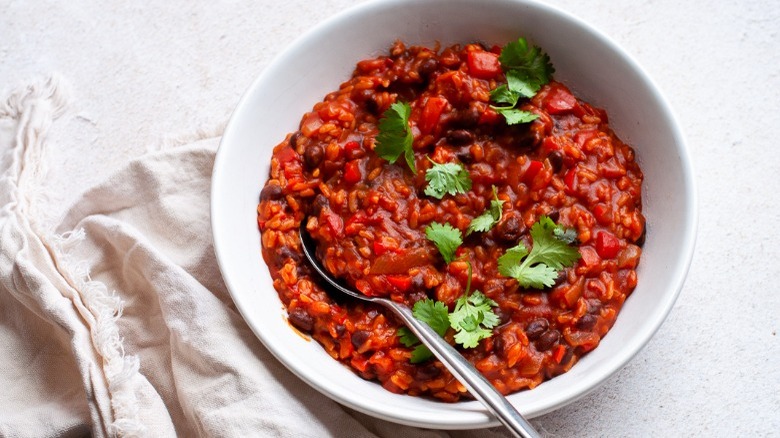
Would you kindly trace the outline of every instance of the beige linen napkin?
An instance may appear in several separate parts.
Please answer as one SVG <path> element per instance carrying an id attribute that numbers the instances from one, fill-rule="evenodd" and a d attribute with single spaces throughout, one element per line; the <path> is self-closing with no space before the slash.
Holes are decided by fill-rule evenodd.
<path id="1" fill-rule="evenodd" d="M 190 142 L 139 158 L 82 195 L 53 231 L 43 227 L 46 208 L 45 148 L 47 131 L 67 107 L 65 88 L 57 78 L 20 88 L 0 102 L 0 330 L 0 437 L 93 436 L 347 437 L 394 436 L 414 437 L 447 436 L 445 432 L 424 430 L 387 423 L 344 408 L 307 386 L 283 367 L 254 336 L 237 311 L 221 279 L 212 249 L 209 219 L 210 175 L 219 137 L 199 133 Z M 461 436 L 504 436 L 502 431 L 478 431 L 452 433 Z"/>

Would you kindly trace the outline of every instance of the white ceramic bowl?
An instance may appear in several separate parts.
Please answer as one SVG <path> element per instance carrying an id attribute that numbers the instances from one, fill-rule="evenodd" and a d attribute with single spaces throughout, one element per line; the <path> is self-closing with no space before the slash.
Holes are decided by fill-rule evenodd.
<path id="1" fill-rule="evenodd" d="M 528 417 L 541 415 L 573 401 L 595 388 L 623 366 L 648 342 L 667 316 L 683 284 L 694 249 L 696 214 L 692 166 L 683 135 L 666 100 L 639 65 L 610 39 L 577 18 L 545 4 L 515 0 L 398 0 L 365 3 L 327 20 L 297 40 L 260 74 L 241 100 L 226 129 L 216 159 L 213 174 L 211 210 L 214 244 L 222 275 L 242 316 L 269 350 L 296 375 L 336 401 L 370 415 L 405 424 L 436 428 L 457 429 L 487 427 L 498 424 L 476 400 L 450 404 L 388 392 L 378 384 L 364 380 L 328 356 L 316 342 L 305 340 L 291 329 L 262 257 L 256 218 L 258 195 L 268 177 L 272 148 L 297 128 L 302 115 L 349 77 L 357 61 L 385 52 L 396 38 L 408 44 L 433 45 L 437 40 L 446 45 L 479 41 L 500 45 L 523 36 L 548 52 L 556 69 L 555 78 L 567 84 L 580 98 L 607 110 L 614 130 L 622 139 L 634 147 L 645 176 L 643 199 L 648 231 L 638 272 L 639 282 L 610 331 L 597 348 L 578 362 L 569 372 L 544 383 L 532 390 L 513 394 L 508 400 Z"/>

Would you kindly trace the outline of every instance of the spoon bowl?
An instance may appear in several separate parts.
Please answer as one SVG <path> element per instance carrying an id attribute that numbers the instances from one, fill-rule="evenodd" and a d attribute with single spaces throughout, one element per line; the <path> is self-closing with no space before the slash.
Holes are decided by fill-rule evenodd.
<path id="1" fill-rule="evenodd" d="M 316 243 L 306 228 L 307 221 L 305 217 L 301 222 L 299 231 L 302 251 L 312 267 L 319 275 L 323 279 L 336 290 L 351 297 L 380 305 L 388 309 L 400 319 L 441 362 L 469 391 L 474 397 L 484 404 L 489 411 L 517 437 L 540 437 L 538 433 L 533 427 L 502 394 L 498 392 L 488 380 L 467 360 L 428 325 L 416 319 L 409 308 L 403 304 L 385 298 L 375 297 L 368 297 L 342 285 L 328 273 L 315 257 Z"/>

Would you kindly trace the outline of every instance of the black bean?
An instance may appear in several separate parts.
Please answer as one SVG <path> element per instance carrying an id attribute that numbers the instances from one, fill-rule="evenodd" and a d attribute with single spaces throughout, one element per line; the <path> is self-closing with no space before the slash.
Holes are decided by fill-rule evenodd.
<path id="1" fill-rule="evenodd" d="M 554 346 L 558 342 L 560 338 L 560 333 L 555 329 L 545 331 L 539 338 L 536 343 L 536 347 L 538 351 L 544 351 L 548 350 Z"/>
<path id="2" fill-rule="evenodd" d="M 566 281 L 568 277 L 567 274 L 566 270 L 561 270 L 558 274 L 556 278 L 552 287 L 556 287 Z"/>
<path id="3" fill-rule="evenodd" d="M 577 320 L 576 327 L 580 330 L 589 330 L 593 328 L 596 324 L 598 320 L 597 316 L 590 314 L 586 314 L 581 317 Z"/>
<path id="4" fill-rule="evenodd" d="M 514 215 L 507 215 L 496 227 L 495 235 L 500 239 L 509 242 L 515 242 L 520 238 L 524 231 L 525 227 L 523 223 Z"/>
<path id="5" fill-rule="evenodd" d="M 453 120 L 454 125 L 457 126 L 467 128 L 476 126 L 481 118 L 481 114 L 478 108 L 472 106 L 466 109 L 459 110 Z"/>
<path id="6" fill-rule="evenodd" d="M 419 75 L 423 78 L 427 78 L 433 74 L 438 68 L 439 63 L 436 59 L 432 58 L 427 58 L 421 62 L 418 68 Z"/>
<path id="7" fill-rule="evenodd" d="M 311 205 L 311 209 L 309 213 L 314 216 L 318 216 L 323 208 L 329 206 L 329 202 L 327 198 L 322 194 L 317 194 L 314 199 Z"/>
<path id="8" fill-rule="evenodd" d="M 370 336 L 370 332 L 363 330 L 358 330 L 352 334 L 351 339 L 352 344 L 355 349 L 359 349 L 369 340 Z"/>
<path id="9" fill-rule="evenodd" d="M 302 139 L 303 135 L 300 131 L 295 131 L 290 138 L 289 143 L 293 148 L 297 148 L 297 147 Z"/>
<path id="10" fill-rule="evenodd" d="M 424 366 L 420 366 L 416 368 L 415 375 L 416 380 L 428 380 L 433 379 L 437 377 L 441 374 L 441 369 L 436 366 L 432 363 L 431 363 Z"/>
<path id="11" fill-rule="evenodd" d="M 560 214 L 559 210 L 554 210 L 547 214 L 547 215 L 552 221 L 557 223 L 559 218 L 560 218 Z"/>
<path id="12" fill-rule="evenodd" d="M 558 173 L 562 168 L 564 163 L 563 156 L 559 151 L 553 151 L 547 157 L 550 162 L 551 168 L 552 166 L 553 173 Z"/>
<path id="13" fill-rule="evenodd" d="M 455 154 L 458 159 L 464 164 L 470 164 L 474 161 L 469 147 L 464 147 L 460 149 L 455 151 Z"/>
<path id="14" fill-rule="evenodd" d="M 345 333 L 346 329 L 345 325 L 341 324 L 337 324 L 335 327 L 335 330 L 338 337 L 340 337 Z"/>
<path id="15" fill-rule="evenodd" d="M 453 145 L 463 145 L 473 143 L 474 139 L 473 135 L 470 131 L 463 129 L 458 129 L 447 132 L 447 140 Z"/>
<path id="16" fill-rule="evenodd" d="M 600 300 L 599 299 L 591 298 L 593 299 L 588 299 L 586 302 L 588 309 L 588 313 L 593 314 L 599 314 L 601 310 L 602 304 Z"/>
<path id="17" fill-rule="evenodd" d="M 275 200 L 280 199 L 283 195 L 283 189 L 279 185 L 275 184 L 267 184 L 262 190 L 260 194 L 260 201 L 271 200 Z"/>
<path id="18" fill-rule="evenodd" d="M 535 319 L 529 323 L 525 330 L 527 336 L 529 340 L 534 340 L 538 338 L 549 328 L 549 322 L 545 319 Z"/>
<path id="19" fill-rule="evenodd" d="M 293 261 L 297 262 L 301 260 L 302 254 L 287 246 L 282 246 L 277 249 L 278 260 L 285 261 L 288 259 L 292 259 Z"/>
<path id="20" fill-rule="evenodd" d="M 494 336 L 493 339 L 493 347 L 495 352 L 499 354 L 503 353 L 506 346 L 506 342 L 503 338 L 502 336 Z"/>
<path id="21" fill-rule="evenodd" d="M 379 116 L 381 112 L 381 108 L 379 103 L 376 98 L 373 94 L 365 100 L 364 103 L 366 110 L 373 115 Z"/>
<path id="22" fill-rule="evenodd" d="M 304 163 L 309 170 L 312 170 L 318 167 L 322 160 L 324 156 L 324 150 L 320 144 L 315 143 L 309 145 L 304 151 L 303 155 Z"/>
<path id="23" fill-rule="evenodd" d="M 314 326 L 314 320 L 305 309 L 299 307 L 292 310 L 289 315 L 289 322 L 295 327 L 304 332 L 311 332 Z"/>
<path id="24" fill-rule="evenodd" d="M 565 348 L 565 352 L 559 364 L 560 365 L 565 365 L 572 359 L 574 351 L 573 349 L 566 346 Z"/>
<path id="25" fill-rule="evenodd" d="M 500 307 L 496 307 L 495 309 L 494 307 L 494 312 L 499 319 L 499 325 L 502 325 L 507 323 L 510 322 L 512 314 L 510 310 L 506 310 Z"/>

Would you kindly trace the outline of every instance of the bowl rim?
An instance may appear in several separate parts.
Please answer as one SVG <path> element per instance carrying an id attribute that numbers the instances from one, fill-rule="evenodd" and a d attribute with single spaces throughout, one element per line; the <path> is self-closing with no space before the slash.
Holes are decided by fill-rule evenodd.
<path id="1" fill-rule="evenodd" d="M 399 7 L 412 3 L 423 3 L 415 0 L 373 0 L 350 7 L 327 18 L 296 38 L 279 52 L 259 74 L 243 94 L 226 126 L 214 160 L 210 198 L 212 241 L 218 265 L 226 286 L 238 310 L 255 335 L 282 364 L 313 388 L 339 403 L 364 413 L 398 423 L 416 426 L 455 429 L 476 428 L 497 426 L 499 422 L 473 401 L 460 403 L 477 405 L 476 412 L 468 412 L 457 418 L 448 418 L 444 421 L 421 417 L 413 412 L 404 414 L 379 408 L 363 406 L 341 392 L 329 382 L 314 381 L 299 364 L 288 362 L 273 345 L 275 340 L 267 338 L 248 316 L 254 311 L 246 306 L 240 295 L 229 266 L 225 265 L 226 249 L 223 243 L 220 190 L 226 151 L 239 133 L 235 131 L 238 118 L 253 96 L 289 52 L 305 44 L 308 40 L 357 16 L 376 13 L 384 8 Z M 658 306 L 663 310 L 654 313 L 655 318 L 643 325 L 630 344 L 619 350 L 619 354 L 611 357 L 605 371 L 590 379 L 578 381 L 559 397 L 550 397 L 537 403 L 531 411 L 516 406 L 529 417 L 545 414 L 586 396 L 620 370 L 644 347 L 659 329 L 671 311 L 683 287 L 692 262 L 695 247 L 698 221 L 698 201 L 690 150 L 676 114 L 661 90 L 634 57 L 608 36 L 595 27 L 576 16 L 558 7 L 535 0 L 496 0 L 494 2 L 530 6 L 561 17 L 591 34 L 609 49 L 619 55 L 653 94 L 664 114 L 677 144 L 684 183 L 684 196 L 688 201 L 685 212 L 684 241 L 680 243 L 681 264 L 676 266 L 669 282 L 675 290 L 664 295 L 665 301 Z"/>

